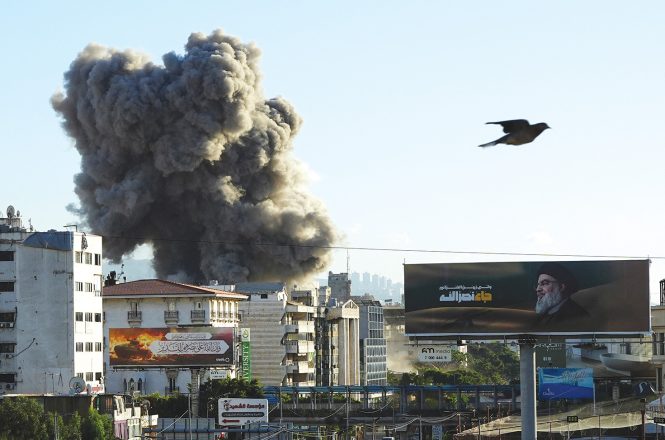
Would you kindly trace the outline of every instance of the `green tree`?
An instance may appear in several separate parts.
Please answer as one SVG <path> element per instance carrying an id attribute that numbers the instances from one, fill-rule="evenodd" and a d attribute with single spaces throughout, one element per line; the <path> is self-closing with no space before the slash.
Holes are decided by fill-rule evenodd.
<path id="1" fill-rule="evenodd" d="M 49 436 L 48 426 L 49 428 L 48 417 L 44 412 L 43 409 L 35 400 L 21 397 L 15 398 L 7 398 L 0 400 L 0 438 L 5 438 L 15 440 L 48 440 Z"/>
<path id="2" fill-rule="evenodd" d="M 93 408 L 89 408 L 87 416 L 81 423 L 80 430 L 83 440 L 105 440 L 113 438 L 113 423 L 110 417 L 100 413 Z"/>
<path id="3" fill-rule="evenodd" d="M 157 393 L 155 393 L 144 397 L 150 404 L 150 414 L 159 414 L 160 417 L 171 418 L 177 418 L 187 414 L 189 401 L 188 396 L 177 393 L 173 395 L 163 396 Z"/>
<path id="4" fill-rule="evenodd" d="M 63 426 L 58 430 L 59 434 L 58 438 L 64 440 L 82 440 L 83 438 L 81 430 L 82 421 L 81 417 L 78 412 L 76 412 L 70 416 L 67 422 L 60 424 Z"/>
<path id="5" fill-rule="evenodd" d="M 491 384 L 508 384 L 519 380 L 519 359 L 518 354 L 509 349 L 507 345 L 500 343 L 490 343 L 488 344 L 473 344 L 468 346 L 469 369 L 475 371 L 485 377 L 486 383 Z"/>

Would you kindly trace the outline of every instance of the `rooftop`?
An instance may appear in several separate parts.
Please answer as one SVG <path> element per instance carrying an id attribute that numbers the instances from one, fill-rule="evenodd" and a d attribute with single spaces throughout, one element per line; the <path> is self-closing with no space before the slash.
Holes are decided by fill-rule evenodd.
<path id="1" fill-rule="evenodd" d="M 161 296 L 168 295 L 191 296 L 197 295 L 206 296 L 221 296 L 227 298 L 242 300 L 247 299 L 246 295 L 215 289 L 157 279 L 146 279 L 116 284 L 111 286 L 103 286 L 102 293 L 102 297 L 142 296 Z"/>

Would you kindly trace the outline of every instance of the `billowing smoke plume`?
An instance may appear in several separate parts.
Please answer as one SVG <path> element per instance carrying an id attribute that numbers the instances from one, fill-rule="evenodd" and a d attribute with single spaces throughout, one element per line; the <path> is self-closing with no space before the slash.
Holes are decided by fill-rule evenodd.
<path id="1" fill-rule="evenodd" d="M 65 74 L 65 92 L 52 97 L 52 105 L 64 118 L 63 125 L 81 155 L 81 173 L 75 177 L 76 192 L 80 200 L 79 212 L 93 232 L 105 235 L 105 256 L 116 261 L 142 243 L 153 243 L 154 267 L 159 278 L 179 274 L 182 280 L 193 281 L 216 279 L 227 282 L 273 280 L 298 281 L 325 268 L 336 233 L 323 205 L 303 190 L 305 174 L 300 163 L 291 156 L 292 140 L 302 121 L 289 103 L 280 98 L 266 99 L 262 96 L 258 69 L 259 49 L 217 31 L 208 36 L 197 33 L 190 35 L 182 57 L 172 52 L 163 56 L 163 66 L 153 64 L 144 56 L 131 51 L 122 52 L 90 44 L 79 55 Z M 283 247 L 265 244 L 290 244 Z"/>

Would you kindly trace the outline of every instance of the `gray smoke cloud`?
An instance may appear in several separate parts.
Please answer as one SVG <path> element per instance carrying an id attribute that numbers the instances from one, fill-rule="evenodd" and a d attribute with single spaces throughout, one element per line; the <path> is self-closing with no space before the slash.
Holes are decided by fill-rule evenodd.
<path id="1" fill-rule="evenodd" d="M 65 75 L 65 90 L 51 97 L 52 106 L 64 118 L 63 127 L 74 140 L 81 157 L 81 173 L 75 176 L 75 190 L 81 202 L 76 210 L 94 233 L 105 235 L 105 256 L 116 262 L 143 243 L 153 243 L 154 267 L 159 278 L 178 274 L 186 281 L 218 280 L 228 282 L 276 280 L 300 281 L 326 268 L 330 258 L 330 247 L 338 237 L 322 203 L 306 192 L 304 166 L 292 156 L 292 140 L 302 121 L 291 105 L 282 98 L 264 99 L 260 88 L 259 49 L 217 30 L 208 36 L 193 32 L 186 43 L 184 55 L 165 54 L 162 65 L 153 64 L 146 56 L 132 51 L 119 51 L 90 43 L 76 58 Z M 287 246 L 268 246 L 261 243 L 291 244 Z"/>

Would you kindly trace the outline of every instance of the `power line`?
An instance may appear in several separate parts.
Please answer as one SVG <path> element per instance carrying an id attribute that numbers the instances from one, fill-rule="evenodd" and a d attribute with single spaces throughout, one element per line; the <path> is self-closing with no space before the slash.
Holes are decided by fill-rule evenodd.
<path id="1" fill-rule="evenodd" d="M 437 249 L 401 248 L 390 248 L 359 246 L 327 245 L 319 245 L 292 243 L 253 242 L 235 241 L 209 240 L 200 240 L 169 238 L 118 236 L 107 235 L 103 238 L 122 240 L 128 240 L 144 242 L 164 242 L 221 245 L 234 246 L 282 247 L 304 248 L 355 251 L 393 252 L 426 253 L 480 255 L 525 256 L 579 258 L 633 259 L 652 259 L 665 260 L 665 256 L 608 255 L 592 254 L 560 253 L 548 253 L 496 251 L 453 250 Z"/>

